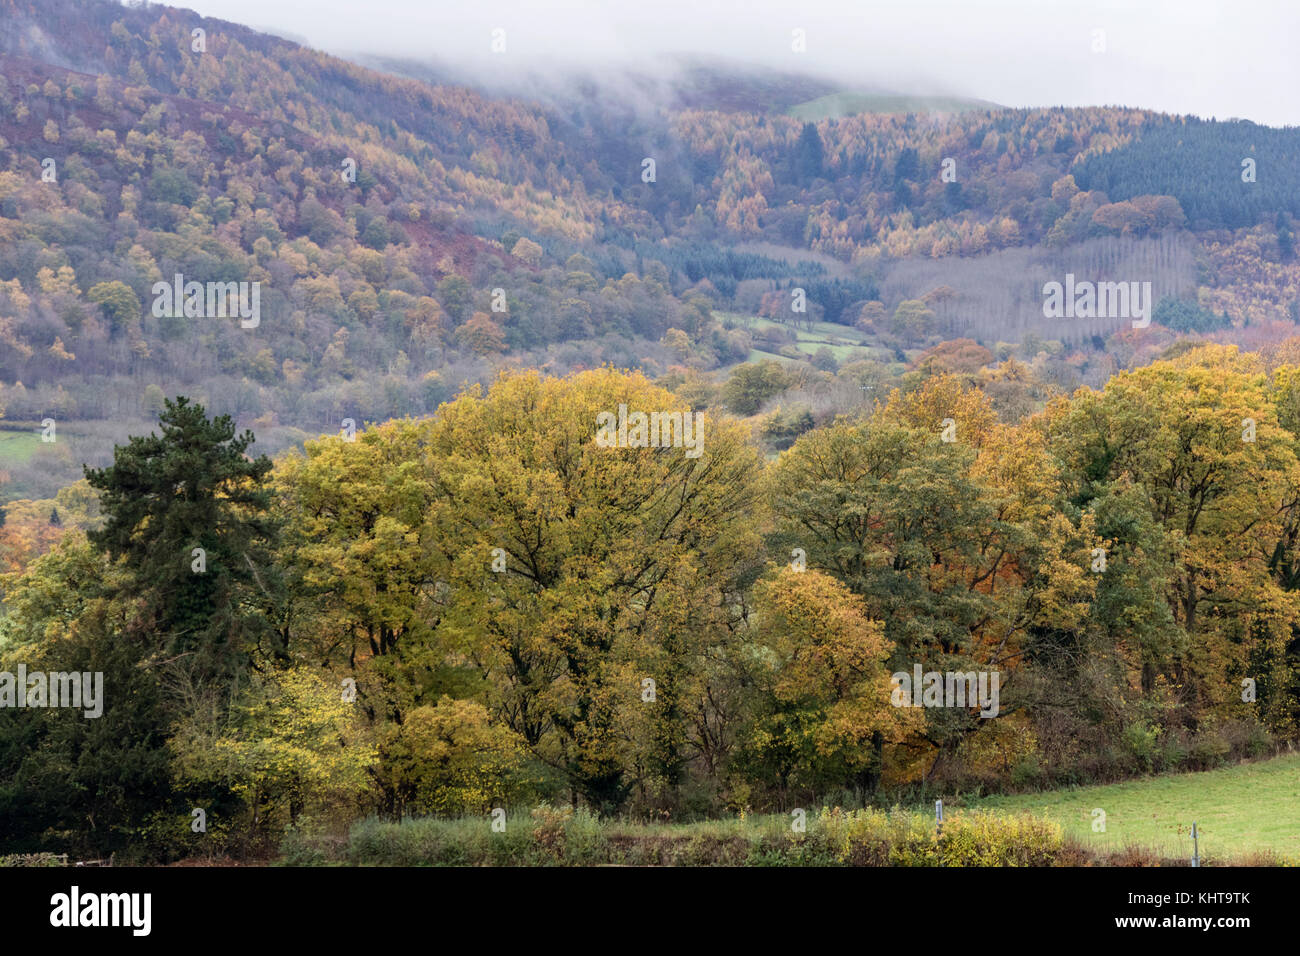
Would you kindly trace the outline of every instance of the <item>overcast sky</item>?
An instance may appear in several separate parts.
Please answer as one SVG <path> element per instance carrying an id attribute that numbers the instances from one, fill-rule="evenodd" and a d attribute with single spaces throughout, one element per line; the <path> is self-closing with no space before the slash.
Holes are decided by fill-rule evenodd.
<path id="1" fill-rule="evenodd" d="M 1116 104 L 1222 118 L 1239 117 L 1274 125 L 1300 125 L 1300 0 L 801 0 L 360 0 L 181 0 L 175 4 L 256 28 L 301 37 L 315 47 L 343 55 L 355 50 L 446 62 L 477 70 L 550 68 L 555 63 L 642 65 L 665 53 L 704 54 L 837 77 L 846 86 L 975 97 L 1013 106 Z M 506 54 L 491 53 L 492 29 L 505 29 Z M 791 51 L 793 29 L 806 30 L 807 53 Z M 1094 53 L 1095 31 L 1104 31 L 1105 52 Z"/>

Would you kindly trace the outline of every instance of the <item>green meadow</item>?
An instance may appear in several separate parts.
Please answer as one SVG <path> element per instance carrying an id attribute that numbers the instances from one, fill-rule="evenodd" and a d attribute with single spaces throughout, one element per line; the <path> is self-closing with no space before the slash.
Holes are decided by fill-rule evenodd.
<path id="1" fill-rule="evenodd" d="M 1300 754 L 1291 754 L 1204 772 L 1156 776 L 1119 783 L 1021 795 L 988 797 L 970 804 L 981 809 L 1032 813 L 1050 818 L 1090 849 L 1098 851 L 1120 850 L 1127 846 L 1143 846 L 1173 857 L 1192 856 L 1191 823 L 1197 822 L 1201 857 L 1224 857 L 1268 850 L 1300 860 Z M 1105 811 L 1105 832 L 1093 832 L 1095 809 Z"/>
<path id="2" fill-rule="evenodd" d="M 39 436 L 35 430 L 14 431 L 6 430 L 0 430 L 0 467 L 24 463 L 31 458 L 39 443 Z"/>

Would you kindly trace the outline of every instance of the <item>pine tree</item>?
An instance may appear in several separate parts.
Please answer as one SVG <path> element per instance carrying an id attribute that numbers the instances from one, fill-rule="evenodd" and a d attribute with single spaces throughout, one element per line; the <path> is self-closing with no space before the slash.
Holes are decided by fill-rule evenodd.
<path id="1" fill-rule="evenodd" d="M 133 594 L 142 598 L 158 642 L 152 651 L 177 660 L 195 683 L 232 682 L 246 665 L 252 637 L 263 624 L 254 606 L 274 591 L 268 549 L 275 537 L 275 526 L 264 516 L 271 502 L 266 480 L 273 465 L 265 455 L 252 460 L 244 454 L 255 438 L 249 430 L 238 436 L 230 416 L 208 418 L 203 407 L 182 397 L 166 402 L 160 418 L 161 434 L 130 438 L 127 445 L 115 448 L 113 465 L 103 469 L 84 469 L 90 485 L 99 491 L 105 524 L 88 535 L 93 545 L 114 560 L 123 559 Z"/>
<path id="2" fill-rule="evenodd" d="M 812 181 L 822 176 L 824 171 L 824 150 L 821 138 L 814 124 L 805 122 L 796 146 L 795 167 L 800 185 L 810 185 Z"/>

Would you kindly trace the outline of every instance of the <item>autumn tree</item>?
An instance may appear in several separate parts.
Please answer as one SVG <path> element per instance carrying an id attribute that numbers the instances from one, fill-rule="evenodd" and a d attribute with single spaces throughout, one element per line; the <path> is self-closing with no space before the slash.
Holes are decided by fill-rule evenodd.
<path id="1" fill-rule="evenodd" d="M 123 282 L 115 281 L 97 283 L 88 290 L 87 298 L 98 304 L 109 318 L 113 331 L 121 331 L 138 327 L 143 315 L 142 306 L 136 293 Z"/>
<path id="2" fill-rule="evenodd" d="M 303 452 L 290 452 L 276 463 L 274 475 L 276 498 L 294 519 L 286 524 L 276 553 L 291 597 L 284 620 L 285 640 L 293 654 L 355 681 L 359 704 L 373 720 L 399 720 L 410 707 L 434 703 L 439 695 L 458 686 L 441 660 L 449 651 L 437 643 L 435 631 L 440 615 L 437 585 L 440 573 L 429 516 L 436 494 L 425 460 L 429 423 L 397 420 L 363 430 L 352 439 L 342 435 L 307 441 Z"/>
<path id="3" fill-rule="evenodd" d="M 699 457 L 688 457 L 685 447 L 643 448 L 601 447 L 595 442 L 597 417 L 620 407 L 665 413 L 685 411 L 682 401 L 638 375 L 604 370 L 557 380 L 530 373 L 504 376 L 485 394 L 470 392 L 444 407 L 432 427 L 427 456 L 436 491 L 430 516 L 449 585 L 444 630 L 469 649 L 490 683 L 489 706 L 544 759 L 564 772 L 577 792 L 602 812 L 618 807 L 630 790 L 636 765 L 666 788 L 678 786 L 689 752 L 684 726 L 688 714 L 709 700 L 700 680 L 707 646 L 725 632 L 731 612 L 723 596 L 754 553 L 749 525 L 758 457 L 740 429 L 724 420 L 704 419 Z M 654 695 L 644 699 L 646 678 L 653 681 Z"/>
<path id="4" fill-rule="evenodd" d="M 887 664 L 892 648 L 880 623 L 866 617 L 866 603 L 829 575 L 816 570 L 798 571 L 788 567 L 766 574 L 755 586 L 749 639 L 763 663 L 753 672 L 760 700 L 738 760 L 759 780 L 776 782 L 783 797 L 796 785 L 813 794 L 828 787 L 851 785 L 864 795 L 874 792 L 882 774 L 881 757 L 886 742 L 898 742 L 920 725 L 913 711 L 891 706 L 891 673 Z"/>
<path id="5" fill-rule="evenodd" d="M 1291 663 L 1286 649 L 1298 616 L 1295 595 L 1282 589 L 1264 561 L 1287 536 L 1286 525 L 1298 473 L 1293 434 L 1280 427 L 1267 378 L 1254 357 L 1239 354 L 1235 347 L 1206 346 L 1174 359 L 1114 377 L 1101 392 L 1085 392 L 1053 409 L 1052 445 L 1065 464 L 1073 501 L 1098 509 L 1108 486 L 1126 478 L 1143 486 L 1151 520 L 1160 528 L 1169 574 L 1163 578 L 1168 609 L 1185 641 L 1166 642 L 1143 663 L 1143 687 L 1161 680 L 1176 691 L 1177 719 L 1192 725 L 1240 700 L 1240 678 L 1258 675 L 1274 688 L 1288 686 Z M 1263 675 L 1244 673 L 1252 658 L 1268 662 Z"/>
<path id="6" fill-rule="evenodd" d="M 346 699 L 337 685 L 313 668 L 295 667 L 255 676 L 241 691 L 226 714 L 199 711 L 186 716 L 172 742 L 181 787 L 226 787 L 243 801 L 250 831 L 259 835 L 276 824 L 294 824 L 305 810 L 320 808 L 325 812 L 349 809 L 366 789 L 366 772 L 375 756 L 354 703 Z"/>
<path id="7" fill-rule="evenodd" d="M 496 354 L 505 350 L 505 336 L 503 330 L 487 313 L 477 312 L 456 330 L 455 337 L 457 342 L 478 356 Z"/>
<path id="8" fill-rule="evenodd" d="M 484 814 L 521 796 L 527 786 L 527 749 L 522 738 L 502 722 L 493 722 L 486 707 L 474 700 L 452 698 L 445 695 L 433 705 L 423 705 L 410 711 L 400 725 L 391 725 L 382 749 L 380 783 L 395 795 L 394 808 L 397 814 L 409 811 L 450 815 Z"/>

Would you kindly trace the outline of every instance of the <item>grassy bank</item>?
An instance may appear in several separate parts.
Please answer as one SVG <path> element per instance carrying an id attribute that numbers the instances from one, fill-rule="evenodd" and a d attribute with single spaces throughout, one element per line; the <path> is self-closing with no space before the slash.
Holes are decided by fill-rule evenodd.
<path id="1" fill-rule="evenodd" d="M 1239 764 L 1204 772 L 1162 775 L 1114 784 L 982 799 L 973 806 L 996 812 L 1029 813 L 1052 820 L 1069 836 L 1094 853 L 1115 853 L 1138 845 L 1171 858 L 1190 858 L 1192 850 L 1191 823 L 1197 822 L 1201 856 L 1240 857 L 1254 853 L 1270 853 L 1300 859 L 1300 753 L 1267 760 Z M 1104 811 L 1105 830 L 1094 830 L 1095 810 Z"/>
<path id="2" fill-rule="evenodd" d="M 890 866 L 1053 865 L 1070 854 L 1059 826 L 1041 819 L 973 811 L 956 815 L 939 835 L 923 813 L 826 810 L 808 813 L 798 830 L 794 816 L 762 816 L 685 824 L 642 825 L 600 820 L 581 812 L 543 807 L 528 813 L 507 816 L 494 830 L 490 818 L 410 819 L 397 823 L 372 818 L 354 825 L 345 841 L 290 833 L 282 849 L 289 864 L 552 866 L 556 865 L 727 866 Z"/>
<path id="3" fill-rule="evenodd" d="M 833 810 L 808 811 L 798 831 L 792 815 L 762 815 L 684 824 L 647 824 L 599 820 L 585 813 L 547 807 L 508 815 L 495 831 L 489 818 L 409 819 L 398 823 L 372 818 L 355 824 L 345 838 L 290 832 L 282 847 L 283 861 L 292 864 L 411 865 L 497 865 L 968 866 L 1188 865 L 1192 854 L 1190 823 L 1197 822 L 1202 865 L 1279 865 L 1300 863 L 1300 754 L 1202 772 L 1164 775 L 1108 785 L 984 799 L 949 811 L 940 834 L 929 811 Z M 1105 830 L 1093 828 L 1097 809 L 1104 810 Z"/>
<path id="4" fill-rule="evenodd" d="M 209 845 L 210 856 L 195 856 L 196 845 L 181 853 L 181 865 L 448 866 L 1187 866 L 1191 857 L 1190 823 L 1198 822 L 1201 865 L 1300 865 L 1300 754 L 1199 773 L 1172 774 L 1109 785 L 983 799 L 946 807 L 943 831 L 937 830 L 931 810 L 810 810 L 803 814 L 762 814 L 688 823 L 644 823 L 594 817 L 585 811 L 545 806 L 511 812 L 498 819 L 485 815 L 452 819 L 410 818 L 398 822 L 372 817 L 356 822 L 345 832 L 316 828 L 309 820 L 279 841 L 240 848 L 225 839 Z M 55 854 L 0 855 L 0 866 L 67 866 L 69 859 Z M 1095 810 L 1105 810 L 1105 830 L 1094 829 Z"/>

